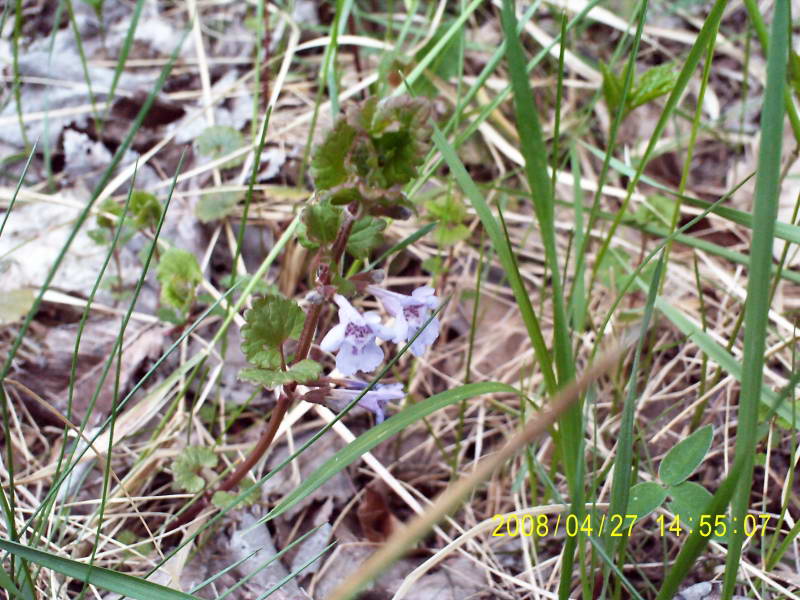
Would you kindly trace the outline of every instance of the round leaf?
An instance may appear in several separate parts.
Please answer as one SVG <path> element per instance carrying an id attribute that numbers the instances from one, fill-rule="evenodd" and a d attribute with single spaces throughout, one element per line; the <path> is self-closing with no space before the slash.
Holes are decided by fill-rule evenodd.
<path id="1" fill-rule="evenodd" d="M 197 151 L 201 154 L 216 160 L 233 152 L 245 145 L 244 138 L 240 132 L 228 126 L 213 126 L 207 128 L 196 138 L 195 143 Z M 219 166 L 222 168 L 231 168 L 242 164 L 246 158 L 242 155 L 231 159 Z"/>
<path id="2" fill-rule="evenodd" d="M 249 362 L 263 369 L 275 370 L 281 366 L 280 359 L 280 347 L 286 340 L 299 337 L 305 320 L 305 314 L 296 302 L 274 295 L 269 295 L 253 301 L 252 308 L 245 313 L 246 324 L 242 329 L 243 342 L 242 349 Z"/>
<path id="3" fill-rule="evenodd" d="M 653 482 L 640 482 L 633 486 L 630 491 L 629 500 L 626 514 L 636 515 L 636 520 L 639 521 L 659 507 L 667 497 L 667 491 L 661 486 Z"/>
<path id="4" fill-rule="evenodd" d="M 241 193 L 237 192 L 214 192 L 207 194 L 203 194 L 200 198 L 195 209 L 195 213 L 200 221 L 206 223 L 226 217 L 241 199 Z"/>
<path id="5" fill-rule="evenodd" d="M 686 480 L 703 460 L 711 445 L 713 434 L 712 426 L 708 425 L 699 429 L 672 448 L 663 459 L 659 468 L 659 478 L 667 485 L 675 486 Z"/>
<path id="6" fill-rule="evenodd" d="M 26 315 L 34 303 L 35 297 L 33 290 L 24 289 L 9 290 L 0 295 L 0 325 L 6 325 L 17 321 Z"/>
<path id="7" fill-rule="evenodd" d="M 679 485 L 671 487 L 667 490 L 671 500 L 667 505 L 668 510 L 680 518 L 681 526 L 691 529 L 697 529 L 701 523 L 701 517 L 706 514 L 706 508 L 713 495 L 702 486 L 694 482 L 685 481 Z M 713 536 L 715 540 L 722 541 L 724 537 Z M 708 519 L 713 523 L 714 519 L 712 514 Z"/>

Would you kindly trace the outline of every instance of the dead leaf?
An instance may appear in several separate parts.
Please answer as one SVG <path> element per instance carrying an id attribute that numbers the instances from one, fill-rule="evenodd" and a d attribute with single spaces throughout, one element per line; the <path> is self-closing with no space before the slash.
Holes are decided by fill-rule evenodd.
<path id="1" fill-rule="evenodd" d="M 23 362 L 14 376 L 52 404 L 57 411 L 66 417 L 68 406 L 68 385 L 73 352 L 78 325 L 74 323 L 55 327 L 48 327 L 46 336 L 41 341 L 41 350 L 36 360 Z M 72 422 L 80 423 L 88 411 L 105 363 L 113 347 L 120 323 L 115 319 L 89 320 L 82 335 L 77 364 L 77 372 L 72 401 Z M 119 390 L 122 395 L 130 387 L 134 375 L 145 360 L 157 358 L 163 349 L 164 332 L 162 328 L 137 329 L 136 325 L 129 325 L 123 349 L 119 382 Z M 89 425 L 97 424 L 109 414 L 114 399 L 115 375 L 112 367 L 104 382 L 94 407 Z M 32 409 L 38 415 L 40 410 L 33 404 Z"/>
<path id="2" fill-rule="evenodd" d="M 247 588 L 254 589 L 253 598 L 270 589 L 290 574 L 279 560 L 274 560 L 265 567 L 262 566 L 278 553 L 277 552 L 266 524 L 257 525 L 259 518 L 247 510 L 237 511 L 238 520 L 230 539 L 228 556 L 230 564 L 248 558 L 236 567 L 236 571 L 243 577 L 254 574 L 239 594 L 246 593 Z M 283 584 L 271 597 L 281 600 L 301 600 L 309 597 L 297 584 L 293 578 Z M 238 595 L 242 598 L 251 596 Z"/>
<path id="3" fill-rule="evenodd" d="M 12 323 L 22 319 L 32 307 L 35 297 L 33 290 L 29 289 L 14 289 L 3 293 L 0 297 L 0 326 Z"/>
<path id="4" fill-rule="evenodd" d="M 395 530 L 399 522 L 392 512 L 387 500 L 385 490 L 381 490 L 379 485 L 371 484 L 366 489 L 357 509 L 357 516 L 364 535 L 369 541 L 377 543 L 384 542 Z"/>
<path id="5" fill-rule="evenodd" d="M 719 582 L 702 582 L 691 586 L 676 595 L 673 600 L 718 600 L 721 598 L 722 584 Z M 734 595 L 731 600 L 750 600 L 743 596 Z"/>

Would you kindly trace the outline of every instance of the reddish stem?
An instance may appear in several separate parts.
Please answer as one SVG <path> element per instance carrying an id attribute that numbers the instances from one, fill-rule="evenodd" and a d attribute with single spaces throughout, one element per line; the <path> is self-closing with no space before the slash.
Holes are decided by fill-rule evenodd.
<path id="1" fill-rule="evenodd" d="M 296 387 L 296 383 L 289 383 L 284 388 L 284 392 L 280 395 L 266 427 L 259 440 L 245 460 L 239 464 L 231 474 L 214 490 L 210 489 L 168 527 L 167 532 L 173 532 L 191 521 L 207 507 L 216 491 L 229 491 L 238 485 L 266 452 L 272 443 L 293 398 Z M 307 357 L 318 325 L 322 307 L 322 303 L 315 303 L 311 306 L 300 337 L 296 354 L 291 363 L 293 365 Z M 334 243 L 332 250 L 333 261 L 338 265 L 344 252 L 355 219 L 348 215 Z M 281 348 L 281 358 L 283 364 L 283 353 Z"/>
<path id="2" fill-rule="evenodd" d="M 194 504 L 189 508 L 175 521 L 168 527 L 168 532 L 175 531 L 191 521 L 209 505 L 215 491 L 229 491 L 238 485 L 251 469 L 263 456 L 271 444 L 287 411 L 290 404 L 290 397 L 284 392 L 278 399 L 276 406 L 271 415 L 268 424 L 254 448 L 245 460 L 239 464 L 233 472 L 214 490 L 209 490 Z"/>
<path id="3" fill-rule="evenodd" d="M 345 211 L 346 216 L 344 225 L 340 230 L 332 249 L 332 262 L 335 263 L 341 275 L 341 265 L 340 263 L 345 250 L 346 246 L 348 240 L 354 224 L 355 218 L 351 216 Z"/>
<path id="4" fill-rule="evenodd" d="M 193 505 L 184 512 L 175 522 L 170 525 L 168 531 L 174 531 L 191 521 L 209 505 L 215 491 L 229 491 L 238 485 L 266 452 L 272 443 L 281 423 L 284 418 L 293 397 L 296 384 L 290 383 L 285 386 L 285 391 L 280 395 L 266 427 L 259 440 L 245 460 L 239 464 L 233 472 L 214 490 L 209 490 Z M 291 364 L 294 364 L 307 357 L 314 336 L 321 312 L 322 304 L 312 304 L 301 335 L 297 352 Z M 281 357 L 283 362 L 283 351 Z"/>
<path id="5" fill-rule="evenodd" d="M 312 304 L 307 317 L 305 321 L 303 330 L 300 337 L 297 351 L 292 362 L 294 364 L 307 357 L 312 343 L 321 312 L 322 304 L 319 303 Z"/>

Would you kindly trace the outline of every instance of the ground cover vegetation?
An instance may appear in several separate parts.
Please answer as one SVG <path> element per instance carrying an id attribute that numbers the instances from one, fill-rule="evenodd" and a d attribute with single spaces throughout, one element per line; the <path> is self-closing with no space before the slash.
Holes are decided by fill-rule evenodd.
<path id="1" fill-rule="evenodd" d="M 334 598 L 625 598 L 629 599 L 800 598 L 800 511 L 797 342 L 800 184 L 800 56 L 793 50 L 795 5 L 789 2 L 579 0 L 517 3 L 511 0 L 278 2 L 103 0 L 18 0 L 3 4 L 0 25 L 3 86 L 0 96 L 0 587 L 9 598 Z"/>

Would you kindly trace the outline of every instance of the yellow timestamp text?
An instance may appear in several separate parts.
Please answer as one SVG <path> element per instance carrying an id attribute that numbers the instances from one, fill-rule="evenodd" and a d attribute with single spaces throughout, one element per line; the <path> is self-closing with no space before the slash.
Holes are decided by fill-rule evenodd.
<path id="1" fill-rule="evenodd" d="M 492 537 L 545 537 L 563 534 L 569 537 L 576 537 L 580 535 L 618 537 L 631 536 L 634 526 L 639 522 L 648 522 L 652 524 L 651 520 L 642 521 L 637 514 L 588 514 L 580 517 L 575 514 L 523 514 L 509 513 L 493 515 L 492 520 L 497 523 L 492 532 Z M 764 536 L 772 516 L 768 514 L 747 514 L 741 521 L 734 516 L 705 514 L 688 516 L 677 514 L 669 517 L 662 514 L 655 518 L 657 528 L 652 532 L 661 536 L 673 535 L 679 537 L 692 534 L 696 531 L 703 537 L 722 539 L 731 534 L 735 535 L 741 532 L 747 537 Z"/>
<path id="2" fill-rule="evenodd" d="M 703 537 L 714 537 L 721 538 L 731 534 L 735 535 L 742 531 L 746 537 L 762 536 L 766 534 L 767 527 L 772 515 L 764 514 L 747 514 L 741 521 L 737 518 L 722 514 L 715 515 L 705 514 L 697 516 L 682 516 L 678 514 L 671 518 L 660 515 L 655 519 L 661 536 L 671 533 L 677 536 L 690 535 L 696 530 Z"/>
<path id="3" fill-rule="evenodd" d="M 555 536 L 562 532 L 569 537 L 576 537 L 582 534 L 589 536 L 600 536 L 607 534 L 612 537 L 630 536 L 633 527 L 637 520 L 637 515 L 633 514 L 593 515 L 587 515 L 580 517 L 572 513 L 566 515 L 560 514 L 519 515 L 512 513 L 508 514 L 496 514 L 491 518 L 498 523 L 492 533 L 493 537 L 540 537 Z"/>

